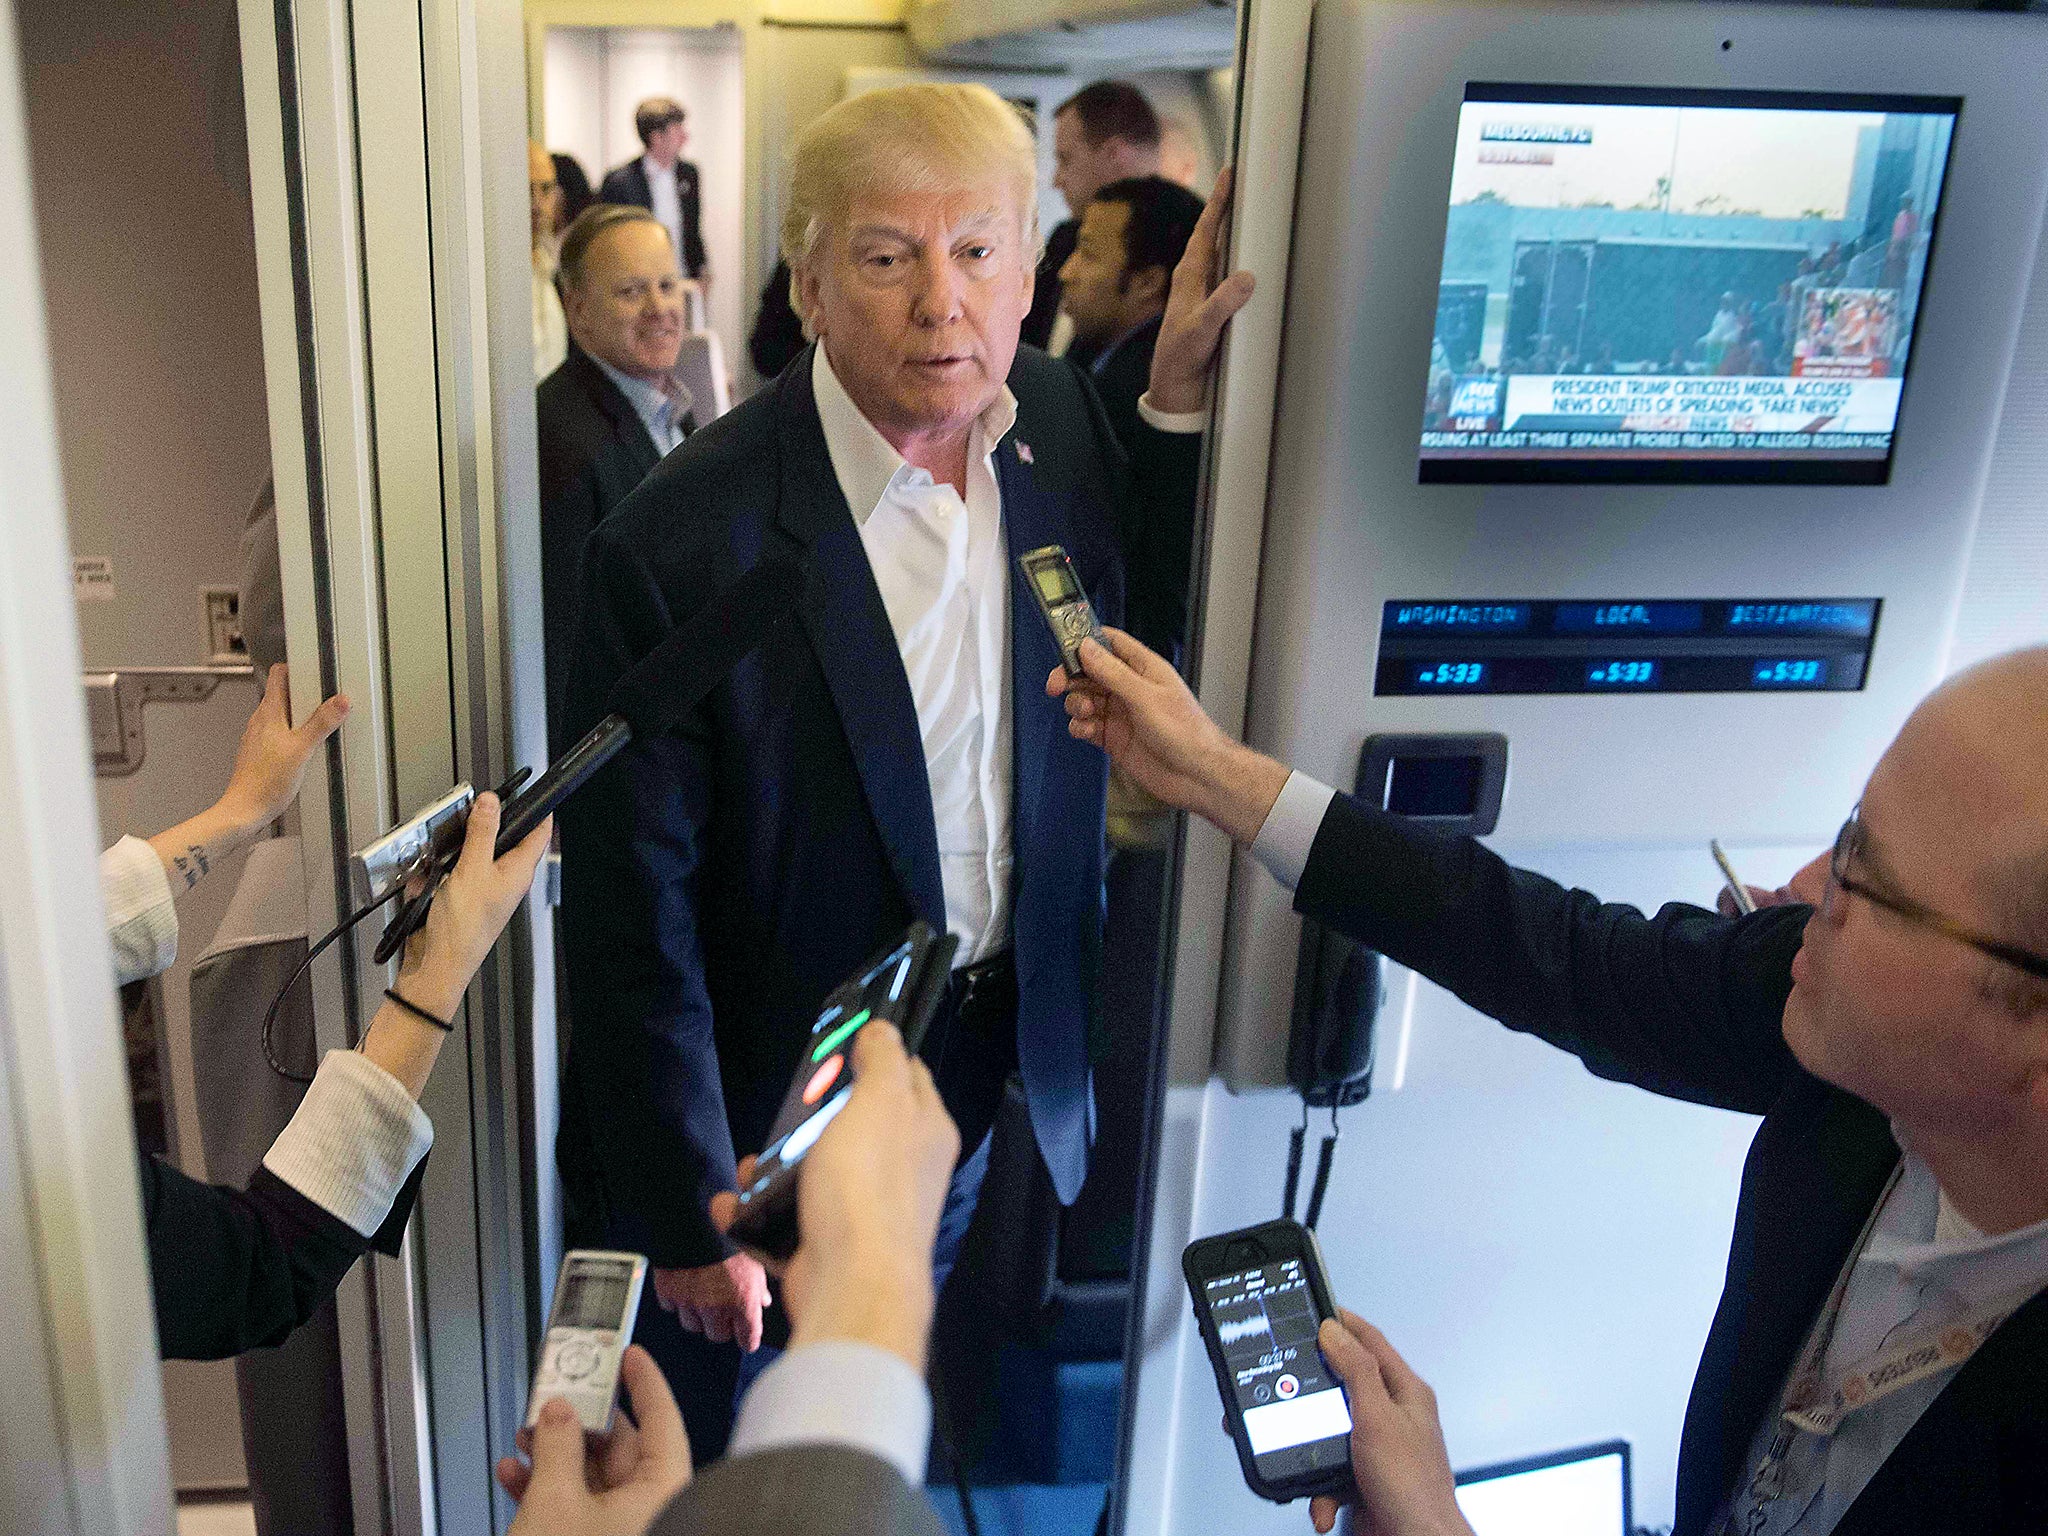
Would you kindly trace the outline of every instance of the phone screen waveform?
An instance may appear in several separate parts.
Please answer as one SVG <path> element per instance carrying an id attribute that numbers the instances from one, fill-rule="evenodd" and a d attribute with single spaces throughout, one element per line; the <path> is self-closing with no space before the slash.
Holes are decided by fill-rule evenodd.
<path id="1" fill-rule="evenodd" d="M 1272 1335 L 1271 1320 L 1262 1312 L 1240 1319 L 1218 1319 L 1218 1332 L 1223 1344 L 1228 1345 L 1258 1334 Z"/>

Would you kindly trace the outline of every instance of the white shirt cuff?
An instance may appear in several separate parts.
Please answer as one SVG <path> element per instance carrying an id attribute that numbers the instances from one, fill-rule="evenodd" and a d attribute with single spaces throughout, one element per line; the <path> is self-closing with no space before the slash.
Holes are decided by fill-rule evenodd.
<path id="1" fill-rule="evenodd" d="M 1141 419 L 1161 432 L 1178 435 L 1195 434 L 1205 430 L 1208 423 L 1208 412 L 1206 408 L 1195 412 L 1171 413 L 1156 409 L 1150 402 L 1149 390 L 1137 401 L 1137 410 Z"/>
<path id="2" fill-rule="evenodd" d="M 1298 885 L 1317 834 L 1336 792 L 1313 778 L 1296 771 L 1291 773 L 1257 834 L 1251 849 L 1254 857 L 1290 892 Z"/>
<path id="3" fill-rule="evenodd" d="M 835 1444 L 866 1452 L 893 1465 L 914 1488 L 923 1482 L 929 1445 L 932 1406 L 924 1380 L 900 1357 L 874 1346 L 851 1340 L 829 1340 L 789 1350 L 756 1380 L 742 1402 L 727 1453 L 730 1458 L 799 1444 Z"/>
<path id="4" fill-rule="evenodd" d="M 117 986 L 154 976 L 169 968 L 176 958 L 179 926 L 173 895 L 161 859 L 146 841 L 129 834 L 101 854 L 99 868 Z"/>
<path id="5" fill-rule="evenodd" d="M 383 1225 L 402 1186 L 433 1143 L 432 1124 L 400 1082 L 356 1051 L 328 1051 L 296 1113 L 262 1159 L 272 1174 L 367 1238 Z"/>

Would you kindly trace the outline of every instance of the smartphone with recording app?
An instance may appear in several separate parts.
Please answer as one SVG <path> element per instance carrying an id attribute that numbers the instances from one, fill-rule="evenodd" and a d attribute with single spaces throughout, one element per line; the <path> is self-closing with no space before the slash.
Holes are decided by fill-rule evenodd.
<path id="1" fill-rule="evenodd" d="M 753 1178 L 739 1193 L 738 1213 L 727 1235 L 735 1244 L 776 1261 L 789 1260 L 798 1246 L 797 1177 L 805 1156 L 845 1104 L 854 1079 L 850 1058 L 854 1036 L 872 1019 L 895 1023 L 909 1052 L 916 1053 L 947 988 L 957 938 L 936 932 L 921 920 L 913 923 L 900 939 L 882 949 L 825 1000 L 811 1028 L 765 1150 L 757 1158 Z"/>
<path id="2" fill-rule="evenodd" d="M 1348 1494 L 1353 1485 L 1350 1463 L 1351 1419 L 1345 1392 L 1321 1356 L 1316 1336 L 1323 1320 L 1335 1315 L 1334 1301 L 1313 1233 L 1294 1221 L 1278 1220 L 1194 1241 L 1183 1252 L 1183 1269 L 1246 1483 L 1259 1496 L 1280 1503 L 1315 1494 Z"/>
<path id="3" fill-rule="evenodd" d="M 567 1398 L 585 1430 L 597 1435 L 608 1433 L 612 1425 L 622 1355 L 631 1338 L 647 1267 L 646 1257 L 635 1253 L 594 1250 L 573 1250 L 564 1255 L 524 1423 L 533 1428 L 543 1405 L 554 1397 Z"/>

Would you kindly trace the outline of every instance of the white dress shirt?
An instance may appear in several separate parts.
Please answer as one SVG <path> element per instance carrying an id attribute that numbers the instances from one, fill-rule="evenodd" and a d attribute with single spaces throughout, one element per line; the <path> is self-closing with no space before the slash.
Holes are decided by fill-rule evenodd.
<path id="1" fill-rule="evenodd" d="M 992 453 L 1016 420 L 1016 399 L 1006 387 L 970 430 L 966 497 L 905 461 L 851 401 L 820 344 L 813 355 L 813 387 L 834 472 L 859 532 L 901 655 L 919 721 L 936 827 L 948 930 L 959 938 L 958 963 L 977 963 L 1009 947 L 1013 861 L 1009 562 Z"/>
<path id="2" fill-rule="evenodd" d="M 589 354 L 598 367 L 623 393 L 646 429 L 659 455 L 664 457 L 684 440 L 683 419 L 693 403 L 690 393 L 679 381 L 671 380 L 668 390 L 651 381 L 625 373 L 593 354 Z"/>
<path id="3" fill-rule="evenodd" d="M 853 1341 L 830 1340 L 792 1349 L 767 1368 L 748 1390 L 740 1406 L 727 1454 L 734 1457 L 800 1444 L 835 1444 L 866 1452 L 892 1464 L 913 1487 L 922 1482 L 926 1465 L 932 1409 L 925 1381 L 900 1357 L 874 1346 Z"/>
<path id="4" fill-rule="evenodd" d="M 684 260 L 684 241 L 678 175 L 675 160 L 660 165 L 650 156 L 643 156 L 641 165 L 649 186 L 651 213 L 669 232 L 673 249 L 679 262 Z"/>
<path id="5" fill-rule="evenodd" d="M 1330 787 L 1300 772 L 1292 772 L 1261 826 L 1252 845 L 1252 854 L 1285 889 L 1292 891 L 1297 887 L 1318 831 L 1336 792 Z"/>
<path id="6" fill-rule="evenodd" d="M 432 1124 L 401 1083 L 359 1053 L 338 1049 L 325 1055 L 296 1113 L 262 1160 L 272 1174 L 367 1238 L 380 1229 L 407 1178 L 432 1144 Z M 171 890 L 160 859 L 146 842 L 129 835 L 101 855 L 100 870 L 119 985 L 158 974 L 175 960 L 179 925 Z"/>

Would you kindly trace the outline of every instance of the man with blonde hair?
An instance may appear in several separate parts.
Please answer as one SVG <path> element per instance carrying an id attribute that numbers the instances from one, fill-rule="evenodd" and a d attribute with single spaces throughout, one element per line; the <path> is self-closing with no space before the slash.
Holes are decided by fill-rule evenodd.
<path id="1" fill-rule="evenodd" d="M 597 719 L 617 677 L 762 558 L 797 557 L 810 569 L 800 613 L 665 740 L 635 744 L 565 815 L 564 914 L 575 1028 L 566 1072 L 560 1149 L 574 1240 L 647 1251 L 657 1273 L 639 1331 L 685 1397 L 699 1384 L 683 1329 L 753 1350 L 763 1342 L 764 1272 L 713 1227 L 705 1207 L 765 1139 L 820 998 L 916 917 L 957 937 L 959 970 L 922 1048 L 963 1142 L 935 1265 L 944 1276 L 978 1195 L 983 1146 L 1010 1073 L 1020 1070 L 1040 1152 L 1063 1200 L 1080 1191 L 1092 1132 L 1089 1041 L 1100 949 L 1105 773 L 1101 759 L 1070 740 L 1041 683 L 1057 649 L 1013 566 L 1023 551 L 1060 543 L 1105 618 L 1123 608 L 1122 539 L 1184 519 L 1195 481 L 1207 370 L 1223 325 L 1251 290 L 1243 274 L 1210 291 L 1221 195 L 1189 247 L 1154 357 L 1150 421 L 1125 457 L 1082 373 L 1017 343 L 1039 247 L 1032 140 L 1015 110 L 982 86 L 914 85 L 851 97 L 811 125 L 797 141 L 782 243 L 811 348 L 772 385 L 690 439 L 598 528 L 588 547 L 569 726 Z M 724 1432 L 699 1398 L 691 1434 L 712 1455 Z"/>

